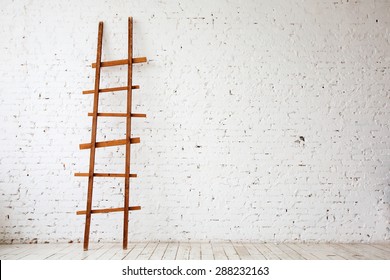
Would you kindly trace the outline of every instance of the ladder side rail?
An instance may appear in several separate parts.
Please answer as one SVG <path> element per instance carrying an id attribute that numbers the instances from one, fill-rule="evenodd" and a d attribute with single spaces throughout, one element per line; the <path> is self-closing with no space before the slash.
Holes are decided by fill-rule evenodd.
<path id="1" fill-rule="evenodd" d="M 97 125 L 98 106 L 99 96 L 100 76 L 102 48 L 103 22 L 99 22 L 98 34 L 97 53 L 96 59 L 95 80 L 93 110 L 92 124 L 91 139 L 90 160 L 89 167 L 88 192 L 87 197 L 86 214 L 86 218 L 84 236 L 84 245 L 83 243 L 84 250 L 88 250 L 89 242 L 90 228 L 91 220 L 92 200 L 94 177 L 95 156 Z"/>
<path id="2" fill-rule="evenodd" d="M 131 123 L 132 101 L 132 69 L 133 47 L 133 18 L 129 16 L 128 21 L 128 70 L 127 85 L 128 87 L 127 92 L 126 129 L 126 148 L 125 171 L 126 176 L 125 178 L 124 201 L 124 209 L 129 209 L 130 189 L 130 180 L 129 176 L 130 172 L 131 148 L 130 142 L 131 134 Z M 128 241 L 128 228 L 129 212 L 124 210 L 123 240 L 123 249 L 127 249 Z"/>

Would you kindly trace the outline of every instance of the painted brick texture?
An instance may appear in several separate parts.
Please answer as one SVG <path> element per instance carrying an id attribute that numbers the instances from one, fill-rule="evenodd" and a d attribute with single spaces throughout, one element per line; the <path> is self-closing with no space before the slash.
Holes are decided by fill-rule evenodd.
<path id="1" fill-rule="evenodd" d="M 73 173 L 88 171 L 89 151 L 78 151 L 78 144 L 90 141 L 92 96 L 82 96 L 81 91 L 93 88 L 94 71 L 88 65 L 95 60 L 98 21 L 104 20 L 103 60 L 126 59 L 127 17 L 134 16 L 134 55 L 149 57 L 148 64 L 134 66 L 134 84 L 140 84 L 142 89 L 135 91 L 133 112 L 148 113 L 148 119 L 133 119 L 133 136 L 141 136 L 141 144 L 133 145 L 131 170 L 140 177 L 132 180 L 131 205 L 141 205 L 144 209 L 130 214 L 129 240 L 209 240 L 377 242 L 390 240 L 390 70 L 390 1 L 333 1 L 316 0 L 306 1 L 95 1 L 2 1 L 0 32 L 0 233 L 0 242 L 79 242 L 83 237 L 84 217 L 74 215 L 75 211 L 85 209 L 87 178 L 74 178 Z M 121 241 L 123 214 L 93 215 L 91 231 L 91 241 Z M 123 198 L 123 179 L 106 179 L 98 178 L 94 190 L 94 207 L 121 207 Z M 102 172 L 124 172 L 124 147 L 97 149 L 96 170 Z M 98 140 L 119 139 L 125 135 L 125 122 L 120 119 L 100 118 L 98 124 Z M 101 94 L 100 112 L 125 112 L 125 96 L 123 92 Z M 126 85 L 126 67 L 102 69 L 102 87 Z"/>

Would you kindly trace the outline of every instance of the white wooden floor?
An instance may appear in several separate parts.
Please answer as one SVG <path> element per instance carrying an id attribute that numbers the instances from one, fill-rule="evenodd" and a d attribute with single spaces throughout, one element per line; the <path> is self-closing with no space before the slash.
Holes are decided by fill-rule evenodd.
<path id="1" fill-rule="evenodd" d="M 130 243 L 127 250 L 122 250 L 121 245 L 117 243 L 91 244 L 89 251 L 83 251 L 82 244 L 28 244 L 0 245 L 0 259 L 4 260 L 8 259 L 15 260 L 23 259 L 28 260 L 34 259 L 49 260 L 67 259 L 106 260 L 133 260 L 137 259 L 150 260 L 224 260 L 228 259 L 257 260 L 325 260 L 329 259 L 333 260 L 378 259 L 390 259 L 390 244 L 307 244 L 285 243 L 281 244 L 265 243 L 219 242 L 204 243 L 182 242 L 145 242 L 143 243 Z"/>

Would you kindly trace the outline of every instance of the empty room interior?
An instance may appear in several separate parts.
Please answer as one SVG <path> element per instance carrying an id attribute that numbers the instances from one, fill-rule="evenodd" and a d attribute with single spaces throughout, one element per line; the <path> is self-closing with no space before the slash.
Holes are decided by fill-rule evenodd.
<path id="1" fill-rule="evenodd" d="M 181 1 L 127 0 L 113 1 L 15 1 L 5 0 L 0 7 L 0 121 L 0 260 L 60 259 L 123 260 L 386 260 L 390 259 L 390 0 L 242 1 L 219 0 Z"/>

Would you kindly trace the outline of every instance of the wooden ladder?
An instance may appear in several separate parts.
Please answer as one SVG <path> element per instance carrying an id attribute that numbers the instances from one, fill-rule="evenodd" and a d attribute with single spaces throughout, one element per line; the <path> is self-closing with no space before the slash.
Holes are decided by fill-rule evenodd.
<path id="1" fill-rule="evenodd" d="M 99 22 L 97 52 L 96 63 L 92 63 L 92 68 L 95 68 L 95 85 L 93 90 L 89 90 L 83 91 L 83 94 L 94 94 L 93 112 L 87 114 L 92 117 L 91 143 L 80 144 L 80 149 L 90 149 L 89 173 L 75 173 L 75 176 L 79 176 L 88 177 L 88 188 L 86 210 L 77 211 L 77 215 L 86 215 L 85 229 L 84 234 L 84 249 L 88 251 L 91 219 L 91 214 L 99 213 L 124 212 L 123 241 L 123 249 L 127 249 L 128 239 L 128 211 L 136 210 L 140 210 L 141 206 L 129 206 L 130 179 L 138 176 L 130 173 L 130 166 L 131 144 L 140 143 L 140 138 L 131 138 L 131 118 L 136 117 L 146 118 L 146 114 L 132 113 L 132 90 L 140 87 L 137 85 L 132 85 L 132 65 L 136 63 L 142 63 L 147 61 L 146 57 L 133 58 L 133 20 L 131 16 L 128 19 L 128 59 L 101 62 L 102 48 L 103 22 Z M 119 208 L 97 209 L 92 209 L 92 201 L 94 177 L 120 177 L 125 179 L 124 198 L 124 207 Z M 119 145 L 126 145 L 125 168 L 124 173 L 95 173 L 95 149 L 104 147 L 117 146 Z M 98 117 L 122 117 L 126 118 L 126 139 L 96 142 L 97 126 L 97 121 Z M 101 113 L 98 111 L 99 93 L 110 92 L 115 92 L 118 91 L 127 91 L 127 108 L 126 113 Z M 117 65 L 127 65 L 128 70 L 127 81 L 127 86 L 111 88 L 100 89 L 100 77 L 101 67 L 119 66 Z"/>

